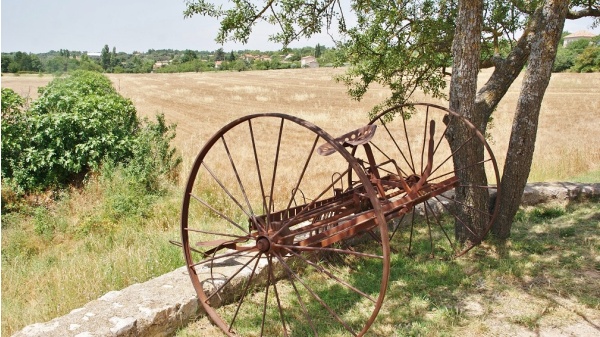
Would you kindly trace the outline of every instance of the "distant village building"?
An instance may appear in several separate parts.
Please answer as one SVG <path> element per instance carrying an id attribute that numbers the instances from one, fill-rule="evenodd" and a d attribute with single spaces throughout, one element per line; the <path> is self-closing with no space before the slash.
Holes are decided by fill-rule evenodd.
<path id="1" fill-rule="evenodd" d="M 272 61 L 271 57 L 270 56 L 265 54 L 265 55 L 260 56 L 259 58 L 261 61 L 265 61 L 268 62 Z"/>
<path id="2" fill-rule="evenodd" d="M 221 67 L 223 61 L 215 61 L 214 69 L 215 68 L 217 69 Z"/>
<path id="3" fill-rule="evenodd" d="M 583 31 L 583 30 L 568 35 L 564 37 L 563 42 L 563 46 L 565 47 L 570 43 L 581 39 L 585 39 L 589 40 L 595 37 L 596 35 L 588 31 Z"/>
<path id="4" fill-rule="evenodd" d="M 171 62 L 171 60 L 167 60 L 163 61 L 156 61 L 153 66 L 153 69 L 157 69 L 162 67 L 165 66 L 169 65 Z"/>
<path id="5" fill-rule="evenodd" d="M 303 68 L 307 67 L 308 68 L 318 68 L 319 66 L 319 65 L 315 57 L 313 56 L 306 56 L 301 58 L 301 67 Z"/>
<path id="6" fill-rule="evenodd" d="M 99 58 L 97 59 L 101 58 L 101 53 L 99 52 L 88 52 L 87 55 L 90 58 Z"/>

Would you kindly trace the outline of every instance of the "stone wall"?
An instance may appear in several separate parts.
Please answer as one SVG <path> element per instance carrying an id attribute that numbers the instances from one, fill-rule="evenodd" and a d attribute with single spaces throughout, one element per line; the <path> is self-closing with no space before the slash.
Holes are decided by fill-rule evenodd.
<path id="1" fill-rule="evenodd" d="M 556 182 L 552 183 L 531 183 L 526 185 L 522 198 L 521 203 L 524 206 L 531 206 L 543 203 L 558 203 L 563 204 L 575 201 L 588 199 L 597 200 L 600 196 L 600 183 L 588 184 L 584 184 L 564 182 Z"/>
<path id="2" fill-rule="evenodd" d="M 141 284 L 135 284 L 119 291 L 112 291 L 80 308 L 73 310 L 68 314 L 45 323 L 37 323 L 28 326 L 14 335 L 18 337 L 31 336 L 57 337 L 70 336 L 81 337 L 104 336 L 169 336 L 182 326 L 204 314 L 198 302 L 185 266 Z M 530 206 L 542 203 L 566 203 L 583 199 L 600 199 L 600 184 L 554 183 L 535 183 L 527 185 L 522 200 L 523 206 Z"/>
<path id="3" fill-rule="evenodd" d="M 21 337 L 25 336 L 54 337 L 75 336 L 79 337 L 116 336 L 169 336 L 200 314 L 195 292 L 185 267 L 181 267 L 169 273 L 140 284 L 135 284 L 119 291 L 112 291 L 78 309 L 72 311 L 66 315 L 54 319 L 48 322 L 29 325 L 14 335 Z"/>

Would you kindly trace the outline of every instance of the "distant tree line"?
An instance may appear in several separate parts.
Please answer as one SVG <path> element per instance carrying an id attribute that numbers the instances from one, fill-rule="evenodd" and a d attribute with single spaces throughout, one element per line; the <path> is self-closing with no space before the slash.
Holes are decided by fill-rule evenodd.
<path id="1" fill-rule="evenodd" d="M 305 56 L 315 56 L 321 66 L 338 66 L 342 64 L 339 59 L 339 49 L 323 46 L 318 44 L 314 47 L 306 47 L 276 51 L 242 50 L 225 52 L 222 48 L 215 51 L 208 51 L 161 49 L 149 49 L 146 53 L 138 52 L 129 53 L 117 52 L 116 47 L 104 46 L 100 53 L 89 54 L 84 52 L 63 49 L 36 54 L 23 52 L 1 53 L 1 73 L 65 73 L 77 70 L 84 70 L 109 73 L 149 73 L 153 71 L 167 73 L 188 72 L 262 70 L 299 68 L 301 58 Z M 600 72 L 600 35 L 592 39 L 583 39 L 572 42 L 564 47 L 561 40 L 553 68 L 553 72 Z M 501 49 L 509 49 L 509 46 L 501 46 Z M 570 33 L 565 31 L 563 37 Z"/>
<path id="2" fill-rule="evenodd" d="M 314 47 L 308 47 L 289 49 L 282 51 L 241 50 L 225 52 L 222 48 L 215 51 L 208 51 L 161 49 L 159 50 L 151 49 L 144 53 L 140 52 L 127 53 L 123 52 L 117 52 L 116 47 L 104 46 L 100 53 L 91 53 L 61 49 L 61 50 L 35 54 L 22 52 L 2 53 L 1 57 L 2 73 L 65 73 L 77 70 L 84 70 L 108 73 L 148 73 L 153 71 L 160 72 L 194 72 L 234 70 L 238 71 L 299 68 L 301 58 L 305 56 L 315 56 L 321 66 L 334 66 L 336 49 L 326 47 L 318 44 Z"/>
<path id="3" fill-rule="evenodd" d="M 282 69 L 300 68 L 300 61 L 303 56 L 315 56 L 321 66 L 334 66 L 336 48 L 328 48 L 318 44 L 314 47 L 307 47 L 277 51 L 242 50 L 226 52 L 221 48 L 213 52 L 200 52 L 189 50 L 174 56 L 166 63 L 155 69 L 156 72 L 163 72 L 167 73 L 184 72 L 225 71 L 236 71 Z"/>

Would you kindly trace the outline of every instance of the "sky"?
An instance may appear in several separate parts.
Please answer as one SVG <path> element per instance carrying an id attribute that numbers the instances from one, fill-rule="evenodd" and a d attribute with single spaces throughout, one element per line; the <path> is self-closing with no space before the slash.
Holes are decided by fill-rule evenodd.
<path id="1" fill-rule="evenodd" d="M 118 52 L 146 51 L 150 49 L 207 50 L 211 51 L 222 47 L 214 41 L 219 27 L 217 19 L 197 15 L 184 20 L 185 0 L 102 0 L 98 1 L 80 0 L 1 0 L 1 52 L 19 51 L 37 53 L 63 49 L 92 52 L 100 52 L 104 45 L 115 46 Z M 272 28 L 265 24 L 257 27 L 246 46 L 240 43 L 228 43 L 223 46 L 225 51 L 246 49 L 255 50 L 280 50 L 282 45 L 267 41 Z M 318 43 L 329 46 L 334 45 L 327 33 L 315 38 L 295 43 L 289 47 L 314 46 Z"/>
<path id="2" fill-rule="evenodd" d="M 1 0 L 1 38 L 0 43 L 2 52 L 13 52 L 17 51 L 37 53 L 63 49 L 92 52 L 99 52 L 107 44 L 111 50 L 114 46 L 118 52 L 144 52 L 150 49 L 206 50 L 211 51 L 222 47 L 225 51 L 249 49 L 254 50 L 279 50 L 283 46 L 268 41 L 268 37 L 273 28 L 266 24 L 260 25 L 256 28 L 247 45 L 229 42 L 222 46 L 214 41 L 219 27 L 218 20 L 197 15 L 188 19 L 184 19 L 185 0 L 24 0 Z M 571 32 L 587 30 L 600 35 L 600 28 L 590 29 L 591 20 L 566 20 L 565 29 Z M 318 43 L 327 46 L 334 46 L 331 38 L 326 34 L 322 34 L 309 40 L 304 40 L 293 43 L 290 47 L 314 46 Z"/>

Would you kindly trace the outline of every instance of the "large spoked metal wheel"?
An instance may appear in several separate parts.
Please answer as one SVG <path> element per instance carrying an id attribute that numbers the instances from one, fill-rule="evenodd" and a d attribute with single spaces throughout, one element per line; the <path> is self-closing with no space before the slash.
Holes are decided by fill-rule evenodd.
<path id="1" fill-rule="evenodd" d="M 374 158 L 382 175 L 405 181 L 410 189 L 419 183 L 418 192 L 409 198 L 405 190 L 389 191 L 387 199 L 391 201 L 403 198 L 409 201 L 406 208 L 396 213 L 389 236 L 394 239 L 391 249 L 406 250 L 411 253 L 426 252 L 433 256 L 448 257 L 462 255 L 480 242 L 488 232 L 498 210 L 497 201 L 499 174 L 495 158 L 483 135 L 468 120 L 444 107 L 430 104 L 408 104 L 394 107 L 375 117 L 370 124 L 377 125 L 377 133 L 371 141 Z M 354 154 L 364 166 L 368 158 L 358 151 Z"/>
<path id="2" fill-rule="evenodd" d="M 181 223 L 182 243 L 189 274 L 201 303 L 212 320 L 229 336 L 298 336 L 363 335 L 372 324 L 381 308 L 387 285 L 389 272 L 389 240 L 388 227 L 375 192 L 359 163 L 327 133 L 314 125 L 298 118 L 281 114 L 258 114 L 244 117 L 229 123 L 213 136 L 202 149 L 193 164 L 184 195 Z M 335 151 L 327 156 L 318 155 L 316 148 L 324 144 Z M 346 184 L 350 175 L 363 186 L 357 191 Z"/>

